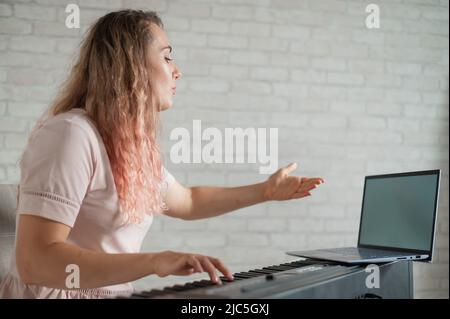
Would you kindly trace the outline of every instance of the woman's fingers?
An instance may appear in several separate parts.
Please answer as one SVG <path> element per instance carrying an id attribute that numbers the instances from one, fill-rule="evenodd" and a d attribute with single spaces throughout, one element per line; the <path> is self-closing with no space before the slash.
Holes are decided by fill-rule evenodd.
<path id="1" fill-rule="evenodd" d="M 228 268 L 218 259 L 213 257 L 195 254 L 183 254 L 184 256 L 176 262 L 177 266 L 175 266 L 178 270 L 168 274 L 185 275 L 189 275 L 195 273 L 207 272 L 212 282 L 219 284 L 223 284 L 217 274 L 216 270 L 218 270 L 231 280 L 234 279 L 232 274 Z"/>
<path id="2" fill-rule="evenodd" d="M 213 257 L 207 256 L 198 256 L 198 254 L 195 258 L 199 264 L 201 264 L 203 271 L 207 272 L 211 280 L 212 281 L 219 284 L 223 284 L 222 283 L 219 277 L 216 272 L 216 268 L 218 270 L 224 275 L 231 280 L 233 280 L 234 279 L 232 274 L 228 268 L 218 259 Z"/>
<path id="3" fill-rule="evenodd" d="M 210 260 L 219 271 L 229 279 L 232 280 L 234 279 L 232 274 L 230 270 L 218 259 L 216 258 L 210 257 L 209 256 Z"/>
<path id="4" fill-rule="evenodd" d="M 200 260 L 201 263 L 204 270 L 209 274 L 211 281 L 215 282 L 216 283 L 221 284 L 221 282 L 218 276 L 217 276 L 215 268 L 213 264 L 209 259 L 208 257 L 204 256 L 202 256 Z"/>
<path id="5" fill-rule="evenodd" d="M 322 183 L 321 179 L 308 179 L 306 180 L 302 179 L 302 182 L 296 192 L 300 192 L 309 191 L 316 188 L 318 185 L 322 184 Z"/>
<path id="6" fill-rule="evenodd" d="M 304 178 L 300 178 L 300 184 L 298 188 L 294 194 L 292 195 L 291 199 L 297 199 L 309 196 L 311 196 L 311 191 L 324 182 L 322 178 L 308 178 L 302 177 Z"/>
<path id="7" fill-rule="evenodd" d="M 226 266 L 218 259 L 213 257 L 196 254 L 179 253 L 175 252 L 167 251 L 157 255 L 159 259 L 155 259 L 155 272 L 158 276 L 163 277 L 170 275 L 179 275 L 183 276 L 190 275 L 197 273 L 207 272 L 212 282 L 219 284 L 223 284 L 217 274 L 216 270 L 218 270 L 231 280 L 233 280 L 232 274 Z"/>
<path id="8" fill-rule="evenodd" d="M 291 163 L 282 169 L 282 173 L 285 175 L 288 175 L 298 167 L 297 163 L 293 162 L 295 163 Z"/>
<path id="9" fill-rule="evenodd" d="M 318 186 L 314 185 L 301 185 L 295 192 L 295 193 L 299 193 L 308 192 L 316 188 Z"/>
<path id="10" fill-rule="evenodd" d="M 301 193 L 295 193 L 292 197 L 292 199 L 297 199 L 309 196 L 310 196 L 312 195 L 308 192 L 303 192 Z"/>
<path id="11" fill-rule="evenodd" d="M 324 183 L 324 180 L 321 178 L 302 178 L 302 183 L 310 183 L 318 185 Z"/>
<path id="12" fill-rule="evenodd" d="M 195 272 L 199 272 L 199 273 L 204 271 L 202 265 L 201 267 L 201 263 L 194 257 L 196 256 L 189 256 L 189 264 L 194 268 Z"/>

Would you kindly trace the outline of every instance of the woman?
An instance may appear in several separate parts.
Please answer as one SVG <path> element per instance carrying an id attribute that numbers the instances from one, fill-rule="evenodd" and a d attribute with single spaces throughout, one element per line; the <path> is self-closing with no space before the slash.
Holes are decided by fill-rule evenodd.
<path id="1" fill-rule="evenodd" d="M 297 166 L 293 164 L 278 171 L 263 183 L 233 188 L 203 187 L 183 188 L 163 166 L 157 140 L 158 113 L 171 107 L 177 81 L 182 74 L 171 58 L 171 48 L 159 17 L 153 12 L 125 10 L 108 14 L 94 23 L 82 45 L 79 57 L 64 88 L 50 109 L 32 133 L 20 163 L 21 175 L 18 198 L 16 247 L 10 271 L 0 286 L 0 298 L 97 298 L 128 294 L 133 291 L 130 282 L 151 274 L 162 277 L 170 275 L 188 275 L 198 272 L 206 272 L 213 282 L 220 284 L 217 270 L 232 280 L 232 274 L 221 261 L 213 257 L 196 254 L 167 251 L 154 253 L 139 253 L 142 242 L 155 214 L 162 213 L 172 217 L 190 220 L 217 216 L 240 208 L 270 200 L 284 200 L 309 196 L 311 190 L 324 181 L 319 178 L 302 178 L 287 175 Z"/>

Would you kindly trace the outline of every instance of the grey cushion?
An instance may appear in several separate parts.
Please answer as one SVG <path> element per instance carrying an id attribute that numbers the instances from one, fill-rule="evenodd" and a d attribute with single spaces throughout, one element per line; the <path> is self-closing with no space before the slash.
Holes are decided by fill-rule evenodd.
<path id="1" fill-rule="evenodd" d="M 15 239 L 15 225 L 17 202 L 17 184 L 0 184 L 0 282 L 4 275 L 8 272 Z"/>

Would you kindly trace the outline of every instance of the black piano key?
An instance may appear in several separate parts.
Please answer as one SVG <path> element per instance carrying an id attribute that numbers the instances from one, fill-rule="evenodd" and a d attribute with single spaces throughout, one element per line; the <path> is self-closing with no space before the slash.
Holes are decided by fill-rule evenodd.
<path id="1" fill-rule="evenodd" d="M 299 267 L 308 266 L 309 264 L 310 263 L 305 263 L 300 261 L 297 261 L 289 263 L 290 265 Z"/>
<path id="2" fill-rule="evenodd" d="M 299 266 L 298 264 L 292 263 L 284 263 L 279 265 L 280 266 L 284 266 L 294 268 L 298 268 Z"/>
<path id="3" fill-rule="evenodd" d="M 165 292 L 167 292 L 172 293 L 177 291 L 171 287 L 167 287 L 163 288 L 164 293 Z"/>
<path id="4" fill-rule="evenodd" d="M 246 272 L 238 272 L 240 273 L 236 273 L 236 276 L 246 277 L 248 278 L 253 277 L 252 275 Z"/>
<path id="5" fill-rule="evenodd" d="M 291 269 L 295 267 L 294 265 L 284 265 L 280 264 L 280 265 L 277 266 L 279 267 L 283 267 L 290 268 Z"/>
<path id="6" fill-rule="evenodd" d="M 299 260 L 294 262 L 300 263 L 304 265 L 320 264 L 324 262 L 326 263 L 325 261 L 315 260 L 310 259 L 306 260 Z"/>
<path id="7" fill-rule="evenodd" d="M 209 280 L 202 280 L 198 281 L 193 283 L 193 284 L 199 287 L 204 287 L 214 285 L 214 283 Z"/>
<path id="8" fill-rule="evenodd" d="M 272 269 L 278 269 L 276 267 L 280 266 L 278 265 L 271 265 L 263 268 L 272 268 L 270 269 L 274 268 Z"/>
<path id="9" fill-rule="evenodd" d="M 197 288 L 201 288 L 204 287 L 209 286 L 209 284 L 199 283 L 194 283 L 194 284 Z"/>
<path id="10" fill-rule="evenodd" d="M 282 264 L 279 266 L 285 266 L 292 267 L 292 269 L 304 267 L 309 266 L 309 264 L 297 263 L 291 263 L 287 264 Z"/>
<path id="11" fill-rule="evenodd" d="M 254 274 L 244 273 L 238 273 L 233 276 L 236 278 L 242 278 L 246 279 L 255 277 L 255 275 Z"/>
<path id="12" fill-rule="evenodd" d="M 187 289 L 194 289 L 198 288 L 195 284 L 191 283 L 186 283 L 185 285 Z"/>
<path id="13" fill-rule="evenodd" d="M 250 277 L 246 276 L 237 274 L 234 274 L 234 278 L 237 280 L 247 279 Z"/>
<path id="14" fill-rule="evenodd" d="M 272 273 L 277 272 L 283 271 L 277 268 L 271 267 L 264 267 L 261 269 L 268 270 L 272 271 Z"/>
<path id="15" fill-rule="evenodd" d="M 251 277 L 255 277 L 259 275 L 253 272 L 242 272 L 238 274 L 247 275 Z"/>
<path id="16" fill-rule="evenodd" d="M 279 269 L 281 271 L 287 270 L 291 270 L 292 268 L 293 267 L 285 266 L 275 266 L 271 268 Z"/>
<path id="17" fill-rule="evenodd" d="M 182 291 L 186 290 L 186 287 L 183 285 L 175 285 L 170 288 L 174 289 L 176 291 Z"/>
<path id="18" fill-rule="evenodd" d="M 254 272 L 259 274 L 262 275 L 266 274 L 270 274 L 273 272 L 269 270 L 258 269 L 254 269 L 256 270 L 250 270 L 250 272 Z"/>

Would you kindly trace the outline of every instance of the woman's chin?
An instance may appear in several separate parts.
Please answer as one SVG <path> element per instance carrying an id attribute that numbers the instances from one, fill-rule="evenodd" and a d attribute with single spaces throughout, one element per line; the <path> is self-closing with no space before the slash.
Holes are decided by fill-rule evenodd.
<path id="1" fill-rule="evenodd" d="M 165 103 L 167 104 L 162 104 L 159 108 L 159 112 L 160 112 L 170 109 L 172 107 L 172 103 Z"/>

